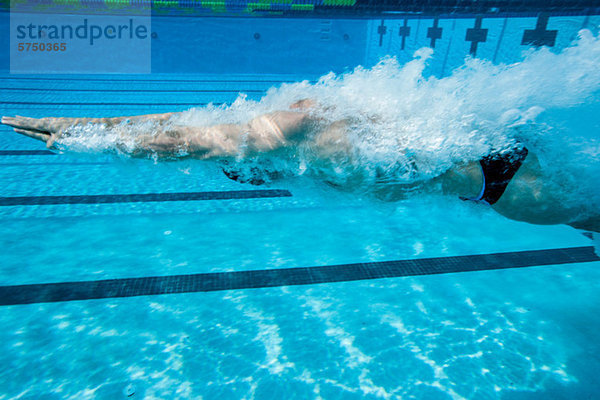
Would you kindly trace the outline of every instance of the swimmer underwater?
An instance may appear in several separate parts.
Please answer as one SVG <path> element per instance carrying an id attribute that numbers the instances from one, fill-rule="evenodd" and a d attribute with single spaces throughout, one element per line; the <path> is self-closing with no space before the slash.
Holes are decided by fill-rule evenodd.
<path id="1" fill-rule="evenodd" d="M 321 105 L 312 100 L 306 99 L 290 105 L 288 109 L 264 114 L 242 124 L 221 124 L 204 127 L 183 126 L 172 123 L 172 118 L 180 113 L 155 114 L 129 117 L 101 118 L 50 118 L 2 117 L 1 122 L 14 128 L 15 132 L 45 142 L 50 149 L 62 137 L 68 137 L 71 129 L 92 124 L 101 124 L 106 127 L 125 126 L 141 122 L 150 122 L 155 126 L 153 134 L 141 134 L 135 138 L 135 143 L 129 154 L 136 156 L 176 157 L 184 152 L 187 156 L 200 159 L 239 157 L 240 147 L 244 146 L 245 156 L 254 156 L 309 143 L 315 154 L 314 163 L 352 157 L 352 144 L 347 135 L 348 127 L 352 122 L 347 119 L 325 124 L 313 111 Z M 594 240 L 600 231 L 600 215 L 565 205 L 551 189 L 552 177 L 544 173 L 536 156 L 524 146 L 517 143 L 512 151 L 490 154 L 478 161 L 455 165 L 442 175 L 422 184 L 422 189 L 441 188 L 444 193 L 457 196 L 464 200 L 487 204 L 500 214 L 510 219 L 536 224 L 565 224 L 577 229 L 596 232 Z M 387 200 L 397 200 L 405 196 L 407 189 L 414 191 L 414 185 L 377 188 L 376 194 Z M 235 172 L 223 170 L 229 178 L 256 184 L 261 182 L 240 178 Z M 353 180 L 346 183 L 352 185 Z"/>

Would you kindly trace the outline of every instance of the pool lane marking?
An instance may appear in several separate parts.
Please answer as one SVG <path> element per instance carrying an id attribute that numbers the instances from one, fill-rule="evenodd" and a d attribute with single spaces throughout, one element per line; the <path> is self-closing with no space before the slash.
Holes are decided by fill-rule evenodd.
<path id="1" fill-rule="evenodd" d="M 20 167 L 43 166 L 49 167 L 62 166 L 88 166 L 109 165 L 112 163 L 108 162 L 0 162 L 0 167 Z"/>
<path id="2" fill-rule="evenodd" d="M 228 79 L 230 80 L 217 79 L 213 80 L 209 79 L 198 79 L 194 80 L 186 79 L 170 79 L 165 80 L 161 77 L 154 79 L 134 79 L 126 78 L 122 79 L 108 78 L 67 78 L 45 77 L 20 77 L 16 78 L 11 76 L 0 76 L 0 80 L 12 80 L 16 81 L 23 80 L 40 80 L 46 83 L 54 81 L 64 81 L 107 82 L 125 82 L 129 83 L 148 82 L 163 84 L 173 82 L 178 82 L 195 83 L 199 82 L 208 83 L 284 83 L 296 83 L 300 80 L 280 80 L 242 79 Z M 307 80 L 308 82 L 313 84 L 317 82 L 317 80 Z"/>
<path id="3" fill-rule="evenodd" d="M 120 89 L 70 89 L 26 88 L 0 88 L 0 90 L 25 91 L 30 91 L 59 92 L 109 92 L 122 93 L 126 92 L 135 93 L 143 92 L 150 93 L 204 93 L 266 93 L 267 89 L 243 89 L 239 90 L 227 89 L 219 90 L 215 89 L 193 90 L 180 90 L 176 89 L 172 90 L 160 89 L 134 89 L 130 90 Z"/>
<path id="4" fill-rule="evenodd" d="M 57 106 L 188 106 L 186 107 L 205 106 L 210 103 L 157 103 L 153 102 L 143 103 L 117 103 L 95 102 L 23 102 L 14 102 L 0 101 L 0 105 L 34 105 Z M 226 104 L 225 102 L 221 103 L 213 103 L 212 104 L 217 106 L 221 105 Z"/>
<path id="5" fill-rule="evenodd" d="M 53 152 L 48 150 L 0 150 L 0 156 L 27 156 L 50 155 L 55 155 L 57 154 Z"/>
<path id="6" fill-rule="evenodd" d="M 0 165 L 4 167 L 9 166 L 37 166 L 42 165 L 47 166 L 66 165 L 70 166 L 93 165 L 106 165 L 110 163 L 106 162 L 35 162 L 6 162 L 2 161 Z M 39 156 L 58 155 L 60 154 L 47 150 L 0 150 L 0 156 Z"/>
<path id="7" fill-rule="evenodd" d="M 309 267 L 212 273 L 100 280 L 5 286 L 0 286 L 0 305 L 12 305 L 128 297 L 169 294 L 264 288 L 297 285 L 304 285 L 425 275 L 505 269 L 600 261 L 593 247 L 565 248 L 447 257 L 416 259 Z"/>
<path id="8" fill-rule="evenodd" d="M 117 203 L 150 202 L 189 201 L 213 200 L 248 199 L 282 197 L 290 197 L 293 195 L 287 190 L 269 189 L 267 190 L 216 191 L 198 192 L 155 193 L 133 194 L 88 195 L 43 196 L 30 196 L 0 197 L 0 206 L 19 206 L 42 205 L 79 204 L 102 204 Z"/>

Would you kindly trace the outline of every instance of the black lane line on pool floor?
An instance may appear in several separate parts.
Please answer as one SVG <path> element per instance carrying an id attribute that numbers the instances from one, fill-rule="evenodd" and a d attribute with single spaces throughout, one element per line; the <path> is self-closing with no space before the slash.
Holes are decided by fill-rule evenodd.
<path id="1" fill-rule="evenodd" d="M 50 155 L 55 155 L 57 154 L 53 152 L 48 150 L 0 150 L 0 156 L 27 156 Z"/>
<path id="2" fill-rule="evenodd" d="M 246 93 L 266 93 L 267 89 L 243 89 L 239 90 L 233 89 L 200 89 L 192 90 L 188 89 L 184 90 L 174 89 L 137 89 L 133 90 L 119 89 L 57 89 L 53 88 L 51 92 L 89 92 L 104 93 L 108 92 L 119 93 L 127 93 L 131 92 L 140 93 L 175 93 L 179 94 L 182 93 L 236 93 L 236 94 L 241 92 Z M 15 91 L 41 91 L 46 92 L 50 89 L 44 88 L 0 88 L 0 91 L 12 90 Z"/>
<path id="3" fill-rule="evenodd" d="M 4 101 L 0 101 L 0 105 L 14 105 L 18 106 L 29 105 L 58 106 L 129 106 L 189 106 L 187 107 L 205 106 L 210 103 L 157 103 L 153 102 L 137 103 L 113 102 L 30 102 Z M 219 106 L 226 103 L 213 103 L 213 105 Z"/>
<path id="4" fill-rule="evenodd" d="M 126 194 L 102 195 L 77 195 L 55 196 L 29 196 L 7 197 L 0 197 L 0 206 L 54 205 L 65 204 L 100 204 L 117 203 L 150 202 L 189 201 L 213 200 L 248 199 L 282 197 L 291 197 L 292 193 L 286 190 L 272 189 L 274 190 L 254 190 L 232 191 L 192 192 L 168 193 Z"/>
<path id="5" fill-rule="evenodd" d="M 111 77 L 109 78 L 70 78 L 48 77 L 26 77 L 0 76 L 0 81 L 12 80 L 15 81 L 34 80 L 47 82 L 52 81 L 74 81 L 97 82 L 107 82 L 112 83 L 116 82 L 135 83 L 141 82 L 145 83 L 149 82 L 162 84 L 175 82 L 196 83 L 269 83 L 273 84 L 282 83 L 295 83 L 299 80 L 288 79 L 284 80 L 238 79 L 222 80 L 204 79 L 170 79 L 166 80 L 156 79 L 138 79 L 132 80 L 128 78 L 120 79 Z M 317 82 L 317 80 L 308 80 L 309 83 L 313 84 Z"/>
<path id="6" fill-rule="evenodd" d="M 7 286 L 0 286 L 0 305 L 12 305 L 140 296 L 260 288 L 363 280 L 385 278 L 491 270 L 600 261 L 591 247 L 580 247 L 448 257 L 433 258 L 309 267 L 182 275 L 55 283 Z"/>

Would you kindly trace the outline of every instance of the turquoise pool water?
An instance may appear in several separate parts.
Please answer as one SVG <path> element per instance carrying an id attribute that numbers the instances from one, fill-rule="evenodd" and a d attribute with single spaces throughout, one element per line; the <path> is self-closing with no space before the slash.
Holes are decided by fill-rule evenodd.
<path id="1" fill-rule="evenodd" d="M 598 397 L 596 378 L 600 368 L 598 340 L 600 271 L 597 263 L 315 285 L 11 306 L 0 307 L 0 399 L 190 399 L 308 399 L 589 399 Z M 389 140 L 404 142 L 422 162 L 407 180 L 434 174 L 455 158 L 479 156 L 491 144 L 503 144 L 518 134 L 553 167 L 563 171 L 564 197 L 597 206 L 598 143 L 598 40 L 589 31 L 567 52 L 543 50 L 512 66 L 470 60 L 460 71 L 435 78 L 439 61 L 425 50 L 407 66 L 389 60 L 372 69 L 356 70 L 312 62 L 303 73 L 157 73 L 150 75 L 2 75 L 0 114 L 39 117 L 51 115 L 96 117 L 190 110 L 185 116 L 189 124 L 248 118 L 256 110 L 269 110 L 306 96 L 371 112 L 378 111 L 386 123 L 362 125 L 360 168 L 367 172 L 395 163 Z M 295 267 L 583 246 L 590 246 L 590 240 L 568 226 L 542 226 L 507 220 L 486 207 L 435 194 L 414 194 L 399 202 L 375 200 L 367 186 L 347 193 L 326 184 L 299 159 L 271 158 L 288 176 L 266 187 L 291 191 L 292 197 L 259 199 L 107 204 L 0 206 L 0 285 L 10 285 Z M 0 197 L 248 190 L 255 188 L 227 179 L 218 163 L 208 161 L 133 159 L 117 151 L 111 134 L 97 129 L 66 140 L 54 155 L 4 155 L 0 157 Z M 0 150 L 44 150 L 43 145 L 0 125 Z M 345 171 L 325 170 L 328 179 L 343 179 Z M 339 74 L 321 79 L 331 68 Z M 210 102 L 235 105 L 205 107 Z M 402 121 L 389 117 L 404 112 Z"/>

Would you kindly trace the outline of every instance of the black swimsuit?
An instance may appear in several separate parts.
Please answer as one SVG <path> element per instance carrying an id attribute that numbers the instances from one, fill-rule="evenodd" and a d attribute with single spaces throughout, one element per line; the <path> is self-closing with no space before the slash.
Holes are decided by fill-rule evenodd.
<path id="1" fill-rule="evenodd" d="M 498 154 L 487 156 L 480 160 L 484 183 L 480 194 L 474 198 L 467 198 L 461 197 L 462 200 L 468 200 L 487 203 L 491 205 L 497 202 L 503 194 L 511 180 L 523 163 L 529 151 L 524 147 L 518 147 L 509 153 L 501 155 Z"/>

